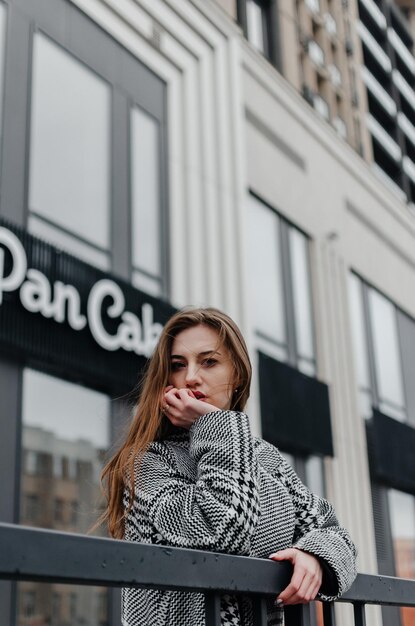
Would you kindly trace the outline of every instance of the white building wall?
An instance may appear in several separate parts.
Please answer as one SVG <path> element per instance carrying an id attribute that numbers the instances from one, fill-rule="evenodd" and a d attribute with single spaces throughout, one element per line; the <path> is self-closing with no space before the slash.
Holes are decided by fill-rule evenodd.
<path id="1" fill-rule="evenodd" d="M 328 490 L 341 519 L 350 530 L 360 549 L 359 570 L 377 572 L 364 424 L 359 416 L 348 313 L 347 275 L 351 268 L 415 317 L 415 222 L 407 207 L 374 174 L 368 165 L 333 131 L 243 38 L 240 30 L 212 0 L 72 0 L 167 83 L 169 126 L 169 206 L 172 304 L 210 304 L 223 308 L 239 322 L 255 359 L 249 316 L 249 292 L 247 283 L 245 207 L 248 189 L 253 190 L 312 238 L 312 268 L 317 338 L 318 376 L 330 385 L 335 458 L 327 461 Z M 259 433 L 258 389 L 255 383 L 250 408 L 254 432 Z M 370 614 L 370 624 L 379 624 L 379 611 Z"/>
<path id="2" fill-rule="evenodd" d="M 375 175 L 364 161 L 339 139 L 328 125 L 319 119 L 296 92 L 244 41 L 243 46 L 244 97 L 247 115 L 246 133 L 247 175 L 246 185 L 282 214 L 310 235 L 312 242 L 313 287 L 317 333 L 318 374 L 330 387 L 335 458 L 327 461 L 328 491 L 342 521 L 351 531 L 359 548 L 359 571 L 376 573 L 377 567 L 370 494 L 370 486 L 364 425 L 358 411 L 350 325 L 349 321 L 347 280 L 349 271 L 353 269 L 410 314 L 415 316 L 415 243 L 414 218 L 407 207 Z M 370 620 L 379 621 L 379 612 L 371 610 Z M 284 144 L 295 152 L 294 158 L 284 150 Z M 297 157 L 303 161 L 303 167 L 299 167 Z"/>

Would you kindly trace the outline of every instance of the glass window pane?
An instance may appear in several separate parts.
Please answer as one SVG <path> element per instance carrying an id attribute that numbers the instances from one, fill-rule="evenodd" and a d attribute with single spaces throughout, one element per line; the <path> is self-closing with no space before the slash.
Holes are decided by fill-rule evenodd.
<path id="1" fill-rule="evenodd" d="M 91 71 L 41 34 L 34 35 L 31 131 L 29 208 L 49 220 L 105 249 L 109 247 L 110 175 L 110 103 L 111 93 L 108 85 Z"/>
<path id="2" fill-rule="evenodd" d="M 280 452 L 283 457 L 290 465 L 294 470 L 296 465 L 295 460 L 295 456 L 290 453 L 280 450 Z"/>
<path id="3" fill-rule="evenodd" d="M 286 344 L 286 336 L 281 263 L 279 229 L 279 218 L 273 211 L 251 196 L 248 203 L 248 229 L 250 239 L 249 248 L 249 262 L 251 298 L 253 318 L 256 330 L 270 339 L 282 344 Z"/>
<path id="4" fill-rule="evenodd" d="M 370 419 L 373 414 L 373 404 L 372 395 L 370 391 L 363 390 L 359 390 L 358 398 L 359 414 L 365 419 Z"/>
<path id="5" fill-rule="evenodd" d="M 6 39 L 6 17 L 7 17 L 5 5 L 0 1 L 0 129 L 2 129 L 2 115 L 3 95 L 4 68 L 5 51 Z M 0 132 L 2 136 L 2 130 Z"/>
<path id="6" fill-rule="evenodd" d="M 142 291 L 153 296 L 158 297 L 162 296 L 162 292 L 160 280 L 149 277 L 136 270 L 134 270 L 132 274 L 132 282 L 133 286 Z"/>
<path id="7" fill-rule="evenodd" d="M 414 383 L 415 365 L 415 320 L 398 310 L 397 312 L 398 332 L 400 343 L 402 358 L 403 381 L 405 392 L 405 396 L 408 422 L 415 427 L 415 387 Z"/>
<path id="8" fill-rule="evenodd" d="M 315 376 L 316 374 L 316 366 L 314 361 L 309 361 L 305 359 L 298 359 L 297 366 L 298 370 L 305 374 L 309 376 Z"/>
<path id="9" fill-rule="evenodd" d="M 30 369 L 25 369 L 23 376 L 22 420 L 23 424 L 22 444 L 24 462 L 22 466 L 21 499 L 21 524 L 56 529 L 62 531 L 85 533 L 98 518 L 103 506 L 99 484 L 99 476 L 103 463 L 104 455 L 109 446 L 109 398 L 103 394 Z M 81 623 L 99 626 L 104 622 L 97 601 L 90 601 L 107 590 L 56 584 L 44 585 L 32 581 L 18 584 L 18 626 L 25 626 L 27 617 L 31 616 L 39 624 L 46 624 L 53 613 L 57 624 L 64 623 L 70 624 Z"/>
<path id="10" fill-rule="evenodd" d="M 94 266 L 103 270 L 109 270 L 111 267 L 111 262 L 109 254 L 94 247 L 59 229 L 58 227 L 51 225 L 34 215 L 29 214 L 28 223 L 28 229 L 30 233 L 60 248 L 66 252 L 73 254 L 80 259 Z"/>
<path id="11" fill-rule="evenodd" d="M 392 489 L 388 491 L 391 527 L 395 564 L 396 576 L 408 579 L 415 579 L 415 496 Z M 415 608 L 411 608 L 403 607 L 401 611 L 402 626 L 413 626 L 415 618 Z"/>
<path id="12" fill-rule="evenodd" d="M 367 342 L 363 308 L 362 287 L 362 282 L 355 274 L 349 274 L 349 302 L 351 325 L 352 337 L 357 377 L 357 381 L 360 388 L 369 389 L 371 385 L 370 383 L 369 366 L 367 350 Z"/>
<path id="13" fill-rule="evenodd" d="M 246 5 L 247 21 L 248 39 L 256 49 L 263 53 L 265 52 L 265 39 L 264 34 L 263 11 L 261 7 L 253 0 L 247 0 Z"/>
<path id="14" fill-rule="evenodd" d="M 321 497 L 325 497 L 324 472 L 324 467 L 323 458 L 316 456 L 311 456 L 307 458 L 305 463 L 306 483 L 308 487 L 312 492 Z"/>
<path id="15" fill-rule="evenodd" d="M 311 289 L 309 271 L 308 244 L 307 238 L 295 228 L 289 228 L 289 241 L 294 310 L 296 333 L 297 351 L 298 355 L 303 357 L 314 358 L 313 330 L 313 321 L 311 295 Z"/>
<path id="16" fill-rule="evenodd" d="M 370 314 L 373 338 L 375 364 L 380 400 L 387 405 L 384 410 L 391 415 L 389 408 L 397 407 L 398 411 L 392 416 L 398 419 L 405 419 L 403 410 L 405 406 L 402 381 L 401 365 L 397 331 L 396 313 L 394 305 L 376 291 L 371 289 L 369 295 Z"/>
<path id="17" fill-rule="evenodd" d="M 155 120 L 138 108 L 134 108 L 131 113 L 131 132 L 132 138 L 131 145 L 132 173 L 131 177 L 132 185 L 132 262 L 134 266 L 155 275 L 160 275 L 161 270 L 160 255 L 160 237 L 161 233 L 160 220 L 160 184 L 159 125 Z"/>

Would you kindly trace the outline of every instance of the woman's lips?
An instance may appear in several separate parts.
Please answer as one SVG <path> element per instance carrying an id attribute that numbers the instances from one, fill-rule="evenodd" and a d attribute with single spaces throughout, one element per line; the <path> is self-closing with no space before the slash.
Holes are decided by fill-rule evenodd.
<path id="1" fill-rule="evenodd" d="M 198 391 L 193 391 L 195 398 L 201 400 L 206 398 L 206 397 L 202 392 Z"/>

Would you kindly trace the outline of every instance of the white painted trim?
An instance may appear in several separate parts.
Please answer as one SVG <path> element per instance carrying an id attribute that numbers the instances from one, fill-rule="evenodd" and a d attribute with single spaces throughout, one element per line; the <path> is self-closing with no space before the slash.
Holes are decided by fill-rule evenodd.
<path id="1" fill-rule="evenodd" d="M 405 155 L 403 158 L 403 168 L 405 172 L 411 179 L 414 184 L 415 182 L 415 164 L 409 157 Z"/>
<path id="2" fill-rule="evenodd" d="M 414 90 L 407 82 L 402 75 L 398 70 L 394 69 L 392 72 L 392 77 L 393 81 L 407 100 L 415 110 L 415 94 Z"/>
<path id="3" fill-rule="evenodd" d="M 363 23 L 359 20 L 357 23 L 357 31 L 361 39 L 366 45 L 386 72 L 390 72 L 392 68 L 391 62 L 389 58 L 386 54 L 373 36 Z"/>
<path id="4" fill-rule="evenodd" d="M 362 0 L 363 4 L 372 17 L 381 29 L 386 29 L 387 24 L 385 16 L 383 14 L 377 6 L 373 0 Z"/>
<path id="5" fill-rule="evenodd" d="M 366 116 L 366 120 L 367 126 L 374 137 L 378 140 L 393 159 L 397 162 L 401 161 L 402 156 L 402 152 L 400 147 L 394 139 L 388 134 L 374 117 L 369 113 Z"/>
<path id="6" fill-rule="evenodd" d="M 391 43 L 401 58 L 406 64 L 409 70 L 415 75 L 415 59 L 414 57 L 405 45 L 394 29 L 389 27 L 387 31 L 388 38 Z"/>
<path id="7" fill-rule="evenodd" d="M 361 68 L 361 75 L 364 82 L 366 86 L 377 99 L 380 104 L 381 104 L 388 114 L 392 116 L 396 115 L 397 109 L 396 104 L 392 97 L 391 97 L 368 69 L 367 67 L 363 66 Z"/>
<path id="8" fill-rule="evenodd" d="M 409 120 L 402 112 L 399 112 L 397 117 L 398 123 L 401 129 L 405 132 L 406 136 L 410 139 L 413 145 L 415 146 L 415 127 Z"/>

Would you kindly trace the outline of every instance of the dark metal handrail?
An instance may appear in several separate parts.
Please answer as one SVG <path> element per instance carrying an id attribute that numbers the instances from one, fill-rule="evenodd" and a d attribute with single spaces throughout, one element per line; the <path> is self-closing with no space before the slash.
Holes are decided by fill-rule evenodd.
<path id="1" fill-rule="evenodd" d="M 0 579 L 123 587 L 140 587 L 199 592 L 205 593 L 206 603 L 206 626 L 220 626 L 220 594 L 224 592 L 248 594 L 253 596 L 254 604 L 255 626 L 266 625 L 265 597 L 275 597 L 289 582 L 292 569 L 290 563 L 277 563 L 261 559 L 114 540 L 0 523 Z M 356 626 L 365 626 L 364 604 L 373 604 L 415 607 L 415 581 L 383 576 L 359 574 L 352 587 L 339 601 L 353 603 Z M 326 626 L 334 625 L 333 603 L 324 603 L 324 618 Z M 304 610 L 301 621 L 304 626 L 308 623 L 307 614 Z"/>

